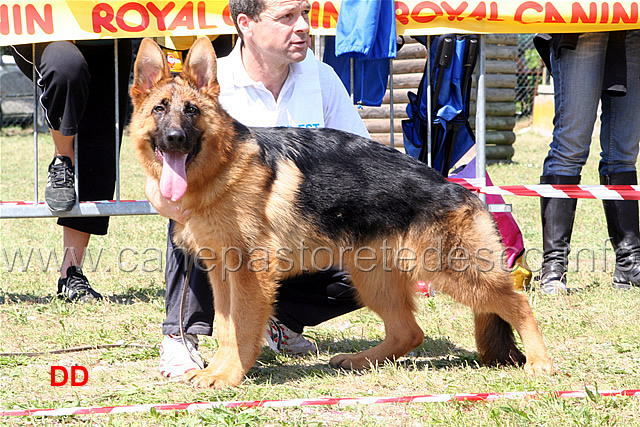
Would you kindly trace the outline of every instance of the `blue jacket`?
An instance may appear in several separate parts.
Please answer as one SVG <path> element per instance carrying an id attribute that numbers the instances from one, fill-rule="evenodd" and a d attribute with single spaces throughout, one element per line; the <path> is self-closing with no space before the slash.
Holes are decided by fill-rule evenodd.
<path id="1" fill-rule="evenodd" d="M 351 92 L 350 69 L 350 59 L 354 58 L 354 103 L 372 106 L 379 106 L 386 91 L 389 69 L 389 58 L 395 58 L 397 53 L 395 13 L 395 2 L 391 0 L 349 0 L 342 2 L 338 19 L 335 39 L 328 36 L 325 48 L 324 61 L 332 66 L 349 92 Z"/>

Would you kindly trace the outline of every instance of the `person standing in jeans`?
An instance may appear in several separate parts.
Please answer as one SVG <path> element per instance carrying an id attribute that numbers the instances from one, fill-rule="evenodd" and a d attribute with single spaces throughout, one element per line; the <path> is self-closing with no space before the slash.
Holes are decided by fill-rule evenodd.
<path id="1" fill-rule="evenodd" d="M 537 48 L 553 76 L 555 108 L 553 136 L 540 179 L 540 184 L 580 184 L 581 171 L 588 158 L 592 135 L 600 101 L 602 106 L 600 137 L 601 155 L 599 165 L 600 183 L 604 185 L 637 185 L 636 165 L 640 141 L 640 30 L 576 34 L 538 35 L 535 40 Z M 576 208 L 577 199 L 541 198 L 544 255 L 540 279 L 541 292 L 555 294 L 569 291 L 573 288 L 566 283 L 567 263 Z M 616 263 L 612 283 L 615 288 L 628 289 L 632 286 L 640 286 L 640 241 L 638 201 L 633 201 L 603 200 L 609 236 L 616 255 Z"/>

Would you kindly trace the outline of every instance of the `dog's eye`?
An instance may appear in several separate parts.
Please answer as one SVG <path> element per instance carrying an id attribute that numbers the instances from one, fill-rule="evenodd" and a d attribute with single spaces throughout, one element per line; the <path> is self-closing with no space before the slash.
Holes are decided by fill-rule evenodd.
<path id="1" fill-rule="evenodd" d="M 192 105 L 187 105 L 185 108 L 185 113 L 187 114 L 194 115 L 198 113 L 199 113 L 199 109 L 196 106 Z"/>
<path id="2" fill-rule="evenodd" d="M 165 107 L 161 105 L 158 105 L 153 108 L 153 112 L 157 113 L 161 113 L 165 111 Z"/>

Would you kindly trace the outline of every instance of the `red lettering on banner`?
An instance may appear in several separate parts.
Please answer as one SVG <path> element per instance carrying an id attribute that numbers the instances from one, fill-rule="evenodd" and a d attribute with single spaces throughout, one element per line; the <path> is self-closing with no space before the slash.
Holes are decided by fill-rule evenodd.
<path id="1" fill-rule="evenodd" d="M 453 9 L 445 0 L 441 4 L 442 8 L 448 15 L 448 20 L 453 21 L 457 18 L 458 21 L 461 21 L 465 18 L 460 16 L 467 8 L 469 4 L 465 1 L 460 4 L 457 9 Z"/>
<path id="2" fill-rule="evenodd" d="M 411 13 L 411 16 L 413 20 L 419 23 L 427 23 L 432 21 L 438 16 L 443 16 L 443 11 L 439 6 L 432 2 L 428 1 L 424 2 L 421 2 L 416 5 Z M 425 16 L 419 14 L 425 9 L 431 9 L 434 13 L 433 15 L 429 15 Z"/>
<path id="3" fill-rule="evenodd" d="M 111 23 L 115 15 L 113 9 L 109 4 L 102 3 L 95 6 L 92 11 L 92 19 L 93 29 L 94 33 L 101 33 L 103 28 L 108 31 L 113 33 L 117 32 L 117 28 Z"/>
<path id="4" fill-rule="evenodd" d="M 626 24 L 631 24 L 638 23 L 638 4 L 634 2 L 631 3 L 631 7 L 630 14 L 627 13 L 622 5 L 618 2 L 613 4 L 612 23 L 615 24 L 622 22 Z"/>
<path id="5" fill-rule="evenodd" d="M 335 6 L 332 2 L 326 2 L 324 7 L 323 16 L 323 28 L 331 28 L 331 22 L 332 18 L 337 24 L 338 16 L 338 12 Z"/>
<path id="6" fill-rule="evenodd" d="M 498 6 L 497 2 L 491 2 L 490 5 L 490 15 L 488 19 L 490 21 L 504 21 L 504 19 L 499 19 L 498 16 Z"/>
<path id="7" fill-rule="evenodd" d="M 400 22 L 401 24 L 406 25 L 409 23 L 409 18 L 410 12 L 409 7 L 403 2 L 397 1 L 395 2 L 396 14 L 396 20 Z"/>
<path id="8" fill-rule="evenodd" d="M 544 10 L 542 5 L 536 2 L 531 1 L 527 1 L 519 5 L 514 15 L 514 20 L 525 24 L 530 23 L 540 23 L 541 21 L 524 22 L 523 17 L 524 13 L 529 9 L 532 9 L 538 12 L 542 12 Z"/>
<path id="9" fill-rule="evenodd" d="M 574 2 L 572 5 L 572 12 L 571 23 L 577 23 L 580 21 L 584 23 L 595 23 L 597 19 L 597 6 L 593 1 L 589 5 L 589 15 L 587 15 L 582 5 L 578 2 Z"/>
<path id="10" fill-rule="evenodd" d="M 480 2 L 477 6 L 471 13 L 468 17 L 470 18 L 474 18 L 479 21 L 485 19 L 486 17 L 486 6 L 484 2 Z"/>
<path id="11" fill-rule="evenodd" d="M 28 4 L 25 8 L 25 18 L 27 29 L 27 34 L 35 34 L 35 23 L 37 23 L 39 28 L 46 34 L 53 34 L 53 18 L 52 7 L 49 3 L 44 5 L 44 18 L 39 14 L 34 5 Z"/>
<path id="12" fill-rule="evenodd" d="M 36 33 L 36 26 L 46 34 L 52 34 L 54 28 L 52 4 L 44 4 L 43 9 L 43 16 L 39 13 L 34 4 L 27 4 L 24 8 L 24 20 L 28 34 L 32 35 Z M 11 21 L 9 17 L 9 9 L 8 5 L 2 4 L 0 7 L 0 34 L 7 35 L 11 32 Z M 12 14 L 14 33 L 16 35 L 21 35 L 23 31 L 23 22 L 21 6 L 13 4 L 11 16 Z"/>
<path id="13" fill-rule="evenodd" d="M 22 33 L 22 23 L 20 7 L 19 5 L 14 5 L 13 8 L 14 30 L 15 34 L 17 35 L 21 35 Z"/>
<path id="14" fill-rule="evenodd" d="M 191 30 L 194 29 L 193 12 L 193 2 L 187 2 L 179 12 L 167 29 L 173 30 L 180 26 L 185 26 L 186 28 Z"/>
<path id="15" fill-rule="evenodd" d="M 9 24 L 8 11 L 8 6 L 3 4 L 1 5 L 0 6 L 0 34 L 4 35 L 8 35 L 10 30 Z"/>
<path id="16" fill-rule="evenodd" d="M 228 4 L 224 7 L 222 14 L 223 20 L 225 23 L 226 24 L 232 26 L 234 25 L 233 21 L 231 17 L 230 10 Z"/>
<path id="17" fill-rule="evenodd" d="M 198 2 L 197 9 L 198 20 L 198 24 L 200 29 L 206 29 L 217 28 L 217 25 L 208 25 L 206 22 L 206 3 L 201 1 L 202 2 Z"/>
<path id="18" fill-rule="evenodd" d="M 140 2 L 127 2 L 116 11 L 107 3 L 99 3 L 92 9 L 92 17 L 93 31 L 98 34 L 104 30 L 111 32 L 123 31 L 137 33 L 144 31 L 149 27 L 152 15 L 159 31 L 174 30 L 179 27 L 183 26 L 190 30 L 195 29 L 195 21 L 197 17 L 198 29 L 217 29 L 217 25 L 207 23 L 207 1 L 198 1 L 194 12 L 194 2 L 190 1 L 185 3 L 167 27 L 168 17 L 175 8 L 177 3 L 170 1 L 161 8 L 154 2 L 148 2 L 144 5 Z M 233 25 L 229 10 L 228 5 L 222 11 L 222 18 L 227 25 Z M 132 19 L 125 20 L 125 15 L 133 13 L 139 15 L 138 24 L 132 25 Z M 2 12 L 0 9 L 0 17 Z"/>
<path id="19" fill-rule="evenodd" d="M 608 22 L 609 12 L 609 7 L 608 3 L 603 3 L 602 6 L 602 11 L 601 16 L 600 23 L 606 23 Z"/>
<path id="20" fill-rule="evenodd" d="M 547 23 L 567 23 L 562 16 L 550 1 L 545 4 L 545 17 L 544 22 Z"/>
<path id="21" fill-rule="evenodd" d="M 161 9 L 160 9 L 152 2 L 148 2 L 146 6 L 149 11 L 156 18 L 157 26 L 160 31 L 165 31 L 166 29 L 165 19 L 167 15 L 172 11 L 175 6 L 175 2 L 170 2 Z"/>
<path id="22" fill-rule="evenodd" d="M 149 25 L 150 19 L 149 14 L 146 8 L 142 5 L 138 3 L 131 2 L 123 5 L 118 11 L 116 15 L 116 23 L 122 30 L 132 32 L 139 32 L 145 30 Z M 137 25 L 133 26 L 129 25 L 124 19 L 124 15 L 129 11 L 134 11 L 138 13 L 141 19 L 141 23 Z"/>
<path id="23" fill-rule="evenodd" d="M 314 28 L 318 28 L 319 17 L 320 9 L 320 5 L 318 1 L 314 1 L 311 5 L 310 16 L 309 15 L 310 23 L 310 27 L 316 29 Z"/>

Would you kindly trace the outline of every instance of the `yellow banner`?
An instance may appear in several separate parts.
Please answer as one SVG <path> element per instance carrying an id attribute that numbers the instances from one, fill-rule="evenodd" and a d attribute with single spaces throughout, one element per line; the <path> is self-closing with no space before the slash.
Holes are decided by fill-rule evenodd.
<path id="1" fill-rule="evenodd" d="M 3 1 L 0 5 L 0 45 L 19 44 L 47 41 L 111 38 L 132 38 L 167 35 L 203 35 L 236 33 L 230 17 L 227 0 L 191 1 L 175 0 L 171 1 L 27 0 Z M 456 0 L 438 1 L 400 0 L 395 2 L 398 34 L 417 35 L 452 33 L 490 33 L 585 32 L 640 29 L 639 1 L 571 1 L 565 0 L 543 1 L 460 1 Z M 313 34 L 334 34 L 341 0 L 310 0 L 311 8 L 310 21 Z"/>

